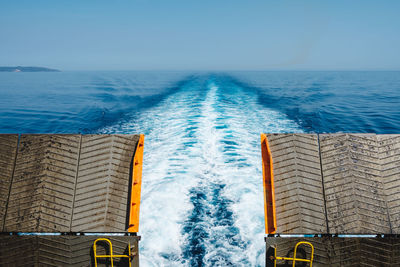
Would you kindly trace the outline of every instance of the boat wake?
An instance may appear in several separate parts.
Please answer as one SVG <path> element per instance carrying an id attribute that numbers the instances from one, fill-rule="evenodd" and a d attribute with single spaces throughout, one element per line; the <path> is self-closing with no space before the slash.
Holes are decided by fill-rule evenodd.
<path id="1" fill-rule="evenodd" d="M 300 128 L 295 122 L 288 119 L 286 115 L 258 104 L 258 93 L 241 86 L 228 77 L 216 76 L 203 76 L 192 78 L 159 102 L 132 115 L 132 119 L 127 122 L 101 129 L 101 133 L 142 133 L 146 134 L 145 143 L 140 223 L 140 261 L 143 266 L 263 266 L 264 262 L 264 226 L 262 177 L 260 143 L 260 132 L 301 132 Z"/>

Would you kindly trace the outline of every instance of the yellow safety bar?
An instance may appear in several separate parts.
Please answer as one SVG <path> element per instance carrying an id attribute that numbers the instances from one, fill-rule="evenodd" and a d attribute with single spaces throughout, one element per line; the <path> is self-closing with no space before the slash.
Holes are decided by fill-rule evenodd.
<path id="1" fill-rule="evenodd" d="M 276 217 L 275 199 L 274 182 L 273 166 L 272 155 L 269 145 L 267 137 L 265 134 L 261 134 L 261 142 L 262 162 L 263 176 L 264 198 L 265 220 L 265 234 L 274 234 L 277 228 Z"/>
<path id="2" fill-rule="evenodd" d="M 130 205 L 129 224 L 128 228 L 128 232 L 133 232 L 137 233 L 139 228 L 139 220 L 140 198 L 141 193 L 142 171 L 143 156 L 144 144 L 144 136 L 145 135 L 141 134 L 137 145 L 133 161 L 132 180 L 131 188 Z"/>
<path id="3" fill-rule="evenodd" d="M 132 254 L 131 251 L 130 243 L 128 243 L 128 255 L 114 255 L 113 253 L 112 244 L 110 240 L 106 238 L 99 238 L 94 241 L 93 248 L 95 264 L 95 267 L 97 267 L 97 258 L 110 258 L 111 262 L 111 267 L 113 267 L 113 258 L 128 258 L 129 263 L 129 267 L 131 267 L 131 262 L 135 254 Z M 97 251 L 96 243 L 99 241 L 104 241 L 108 243 L 109 245 L 110 250 L 110 254 L 108 255 L 97 255 Z"/>
<path id="4" fill-rule="evenodd" d="M 310 263 L 310 267 L 312 267 L 314 249 L 313 245 L 309 242 L 303 241 L 301 241 L 296 244 L 293 255 L 293 258 L 285 257 L 280 257 L 276 256 L 276 252 L 277 248 L 275 246 L 274 265 L 276 267 L 276 261 L 278 260 L 282 260 L 293 261 L 292 267 L 295 267 L 296 261 L 304 262 L 308 262 Z M 308 259 L 296 258 L 297 250 L 298 246 L 300 245 L 303 244 L 307 245 L 311 247 L 311 254 L 310 259 Z"/>

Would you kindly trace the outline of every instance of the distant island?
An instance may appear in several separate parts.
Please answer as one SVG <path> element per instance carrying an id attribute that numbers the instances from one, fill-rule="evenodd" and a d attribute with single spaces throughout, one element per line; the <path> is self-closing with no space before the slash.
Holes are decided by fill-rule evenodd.
<path id="1" fill-rule="evenodd" d="M 19 66 L 15 67 L 0 67 L 0 72 L 60 72 L 60 70 L 53 69 L 42 67 L 36 67 L 32 66 L 28 67 Z"/>

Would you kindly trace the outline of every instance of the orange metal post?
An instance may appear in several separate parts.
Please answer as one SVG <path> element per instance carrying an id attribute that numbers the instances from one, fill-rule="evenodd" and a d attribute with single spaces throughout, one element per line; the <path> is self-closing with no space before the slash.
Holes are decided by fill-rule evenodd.
<path id="1" fill-rule="evenodd" d="M 145 135 L 141 134 L 137 145 L 133 161 L 132 180 L 131 189 L 130 208 L 129 223 L 128 232 L 138 232 L 139 226 L 139 220 L 140 198 L 141 192 L 142 170 L 143 157 L 144 141 L 144 136 Z"/>
<path id="2" fill-rule="evenodd" d="M 269 146 L 267 137 L 265 134 L 261 134 L 261 144 L 262 160 L 263 176 L 264 198 L 265 220 L 265 234 L 274 234 L 276 231 L 276 219 L 275 200 L 274 183 L 273 168 L 273 164 L 272 155 Z"/>

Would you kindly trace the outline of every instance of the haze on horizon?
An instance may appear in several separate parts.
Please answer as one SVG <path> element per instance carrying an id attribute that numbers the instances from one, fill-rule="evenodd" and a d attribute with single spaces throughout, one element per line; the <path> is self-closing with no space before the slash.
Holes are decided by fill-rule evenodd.
<path id="1" fill-rule="evenodd" d="M 42 66 L 64 70 L 400 70 L 400 15 L 400 1 L 392 0 L 383 1 L 373 0 L 335 1 L 255 0 L 251 1 L 239 0 L 198 1 L 190 0 L 160 0 L 82 1 L 76 0 L 62 1 L 40 0 L 35 1 L 24 0 L 20 1 L 3 1 L 0 5 L 0 66 Z"/>

